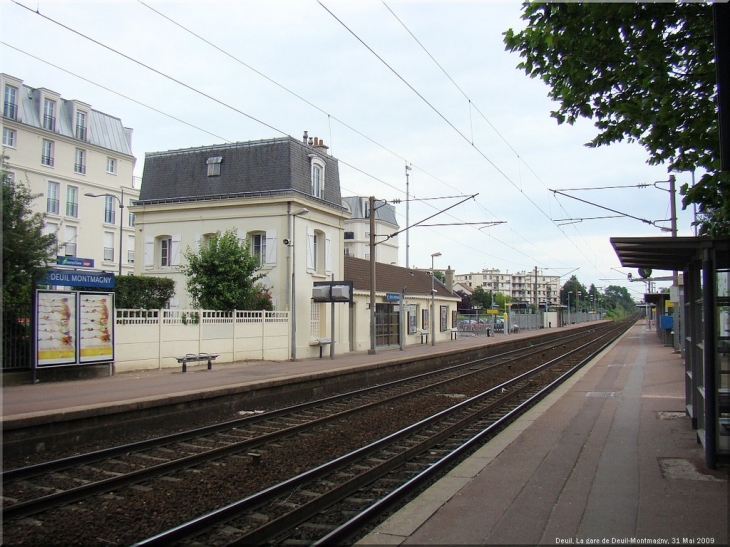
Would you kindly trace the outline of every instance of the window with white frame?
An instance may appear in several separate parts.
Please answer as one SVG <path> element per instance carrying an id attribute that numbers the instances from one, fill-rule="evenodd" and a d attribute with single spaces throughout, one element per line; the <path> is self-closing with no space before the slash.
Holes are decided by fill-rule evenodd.
<path id="1" fill-rule="evenodd" d="M 180 265 L 180 250 L 181 234 L 173 234 L 172 236 L 168 235 L 159 236 L 152 243 L 155 250 L 157 264 L 161 267 L 165 268 Z M 146 248 L 145 263 L 146 267 L 151 265 L 152 259 L 147 255 L 148 251 Z"/>
<path id="2" fill-rule="evenodd" d="M 129 214 L 128 219 L 128 223 L 129 227 L 134 227 L 135 225 L 135 215 L 134 213 L 130 211 Z M 128 203 L 128 206 L 132 206 L 134 200 L 130 199 Z"/>
<path id="3" fill-rule="evenodd" d="M 6 85 L 4 91 L 4 101 L 3 116 L 7 118 L 13 119 L 17 119 L 17 99 L 18 89 L 15 87 L 10 85 Z"/>
<path id="4" fill-rule="evenodd" d="M 75 152 L 75 159 L 74 172 L 81 174 L 86 174 L 86 151 L 82 149 L 77 148 Z"/>
<path id="5" fill-rule="evenodd" d="M 77 256 L 77 226 L 66 225 L 65 228 L 64 256 Z"/>
<path id="6" fill-rule="evenodd" d="M 66 209 L 66 216 L 78 218 L 78 188 L 74 186 L 67 186 Z"/>
<path id="7" fill-rule="evenodd" d="M 54 142 L 46 139 L 44 139 L 42 143 L 42 165 L 53 167 L 54 163 Z"/>
<path id="8" fill-rule="evenodd" d="M 223 159 L 220 155 L 215 157 L 211 157 L 207 159 L 206 163 L 208 168 L 207 172 L 207 176 L 210 177 L 216 176 L 220 176 L 221 172 L 221 164 Z"/>
<path id="9" fill-rule="evenodd" d="M 106 169 L 107 173 L 114 174 L 116 174 L 116 170 L 117 166 L 116 163 L 116 159 L 109 157 L 107 159 L 107 165 Z"/>
<path id="10" fill-rule="evenodd" d="M 331 241 L 328 235 L 321 231 L 307 226 L 307 270 L 314 273 L 323 274 L 327 274 L 331 272 Z"/>
<path id="11" fill-rule="evenodd" d="M 256 232 L 252 233 L 250 241 L 250 253 L 252 257 L 256 257 L 260 266 L 265 264 L 266 260 L 266 234 L 262 232 Z"/>
<path id="12" fill-rule="evenodd" d="M 56 104 L 53 100 L 46 98 L 44 101 L 44 107 L 42 125 L 43 128 L 51 131 L 55 131 L 56 114 L 55 113 L 56 108 Z"/>
<path id="13" fill-rule="evenodd" d="M 104 223 L 109 224 L 115 224 L 115 198 L 112 196 L 105 196 L 105 200 L 104 219 Z"/>
<path id="14" fill-rule="evenodd" d="M 134 235 L 128 235 L 127 240 L 128 240 L 127 247 L 127 264 L 134 264 L 135 248 L 135 239 Z M 120 251 L 121 253 L 121 248 Z"/>
<path id="15" fill-rule="evenodd" d="M 104 237 L 103 260 L 106 262 L 114 262 L 114 233 L 110 232 L 104 232 Z"/>
<path id="16" fill-rule="evenodd" d="M 16 145 L 16 134 L 15 130 L 10 129 L 6 127 L 3 127 L 3 131 L 2 142 L 3 146 L 9 147 L 14 149 Z"/>
<path id="17" fill-rule="evenodd" d="M 47 205 L 46 212 L 50 214 L 58 215 L 60 210 L 59 201 L 60 184 L 56 182 L 49 181 L 47 185 Z"/>
<path id="18" fill-rule="evenodd" d="M 159 238 L 160 258 L 160 266 L 165 267 L 169 267 L 172 263 L 172 238 L 168 236 L 164 236 Z"/>
<path id="19" fill-rule="evenodd" d="M 86 125 L 86 112 L 80 110 L 76 112 L 76 120 L 75 135 L 78 140 L 86 141 L 87 126 Z"/>
<path id="20" fill-rule="evenodd" d="M 311 182 L 312 196 L 322 199 L 324 198 L 325 170 L 325 165 L 318 157 L 312 157 Z"/>
<path id="21" fill-rule="evenodd" d="M 58 237 L 59 225 L 55 223 L 47 222 L 44 224 L 43 231 L 44 235 L 49 235 L 53 236 L 54 244 L 53 251 L 57 256 L 58 252 Z"/>

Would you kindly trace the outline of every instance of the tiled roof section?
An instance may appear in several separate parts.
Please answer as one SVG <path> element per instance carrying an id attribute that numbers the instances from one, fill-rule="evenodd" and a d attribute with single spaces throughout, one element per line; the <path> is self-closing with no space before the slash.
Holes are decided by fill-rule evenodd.
<path id="1" fill-rule="evenodd" d="M 376 290 L 380 292 L 395 292 L 399 293 L 405 289 L 406 294 L 424 294 L 430 296 L 431 288 L 431 276 L 429 270 L 413 270 L 392 265 L 376 262 Z M 370 291 L 370 261 L 349 256 L 344 256 L 344 277 L 346 281 L 352 281 L 354 290 Z M 434 285 L 437 295 L 445 297 L 453 296 L 439 280 L 435 278 Z"/>
<path id="2" fill-rule="evenodd" d="M 386 203 L 384 200 L 376 200 L 375 201 L 376 214 L 375 218 L 380 221 L 388 223 L 397 228 L 398 224 L 396 219 L 395 206 Z M 348 206 L 352 215 L 351 220 L 365 219 L 364 203 L 369 199 L 368 197 L 352 196 L 342 197 L 342 202 Z"/>
<path id="3" fill-rule="evenodd" d="M 80 145 L 85 142 L 124 155 L 132 156 L 131 137 L 131 131 L 124 128 L 120 119 L 89 108 L 87 121 L 88 127 L 86 141 L 79 141 Z M 24 84 L 19 97 L 21 122 L 42 130 L 40 114 L 42 110 L 39 91 Z M 73 120 L 73 101 L 61 99 L 57 101 L 56 132 L 49 132 L 49 139 L 55 133 L 75 140 L 75 120 Z"/>
<path id="4" fill-rule="evenodd" d="M 190 199 L 237 194 L 272 192 L 292 190 L 311 196 L 311 164 L 310 155 L 317 155 L 325 164 L 324 201 L 341 208 L 341 201 L 338 166 L 337 160 L 311 146 L 289 137 L 284 138 L 237 143 L 146 154 L 140 197 L 140 201 Z M 220 176 L 208 176 L 208 159 L 220 157 Z"/>

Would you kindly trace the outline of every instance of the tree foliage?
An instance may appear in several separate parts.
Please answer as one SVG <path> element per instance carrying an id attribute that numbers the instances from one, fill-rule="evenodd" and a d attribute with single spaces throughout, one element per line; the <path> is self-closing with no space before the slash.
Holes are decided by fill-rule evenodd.
<path id="1" fill-rule="evenodd" d="M 146 276 L 117 276 L 115 283 L 115 307 L 130 309 L 160 309 L 164 307 L 169 299 L 175 295 L 175 281 L 169 278 Z"/>
<path id="2" fill-rule="evenodd" d="M 528 76 L 541 78 L 550 88 L 549 96 L 558 103 L 558 108 L 550 114 L 560 123 L 573 123 L 580 118 L 592 119 L 599 132 L 586 146 L 594 147 L 624 141 L 640 143 L 649 153 L 648 163 L 654 165 L 666 163 L 670 169 L 680 171 L 702 170 L 706 172 L 694 187 L 682 186 L 683 206 L 697 203 L 700 215 L 698 219 L 700 233 L 714 235 L 730 234 L 730 174 L 720 172 L 712 9 L 706 3 L 525 3 L 522 17 L 529 24 L 522 32 L 506 31 L 504 40 L 507 50 L 519 53 L 523 59 L 518 65 Z"/>
<path id="3" fill-rule="evenodd" d="M 209 242 L 196 253 L 187 250 L 185 256 L 188 264 L 180 269 L 187 277 L 187 290 L 197 308 L 228 311 L 236 310 L 272 310 L 271 300 L 265 289 L 256 282 L 264 276 L 256 273 L 260 267 L 258 257 L 251 256 L 247 242 L 239 240 L 235 228 L 222 233 L 218 232 L 211 237 Z"/>
<path id="4" fill-rule="evenodd" d="M 2 207 L 3 284 L 2 293 L 2 305 L 5 316 L 12 319 L 28 318 L 31 311 L 31 296 L 36 283 L 44 277 L 49 265 L 55 258 L 56 238 L 54 234 L 43 234 L 44 223 L 43 214 L 33 212 L 31 206 L 33 200 L 40 196 L 32 194 L 28 185 L 10 178 L 4 168 L 0 172 L 2 179 L 3 200 Z"/>

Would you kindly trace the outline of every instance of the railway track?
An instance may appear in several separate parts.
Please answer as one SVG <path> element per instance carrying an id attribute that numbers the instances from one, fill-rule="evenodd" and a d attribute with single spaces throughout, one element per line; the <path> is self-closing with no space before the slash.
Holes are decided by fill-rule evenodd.
<path id="1" fill-rule="evenodd" d="M 281 451 L 296 454 L 292 447 L 299 439 L 326 434 L 330 430 L 347 431 L 347 426 L 368 418 L 355 417 L 389 410 L 398 415 L 398 409 L 429 401 L 428 411 L 436 417 L 441 413 L 489 416 L 495 412 L 496 401 L 516 401 L 535 389 L 537 375 L 556 375 L 545 370 L 558 366 L 558 355 L 570 350 L 573 361 L 592 347 L 616 336 L 610 328 L 592 330 L 591 337 L 599 336 L 600 342 L 586 342 L 586 334 L 567 336 L 542 344 L 391 383 L 179 434 L 9 471 L 3 472 L 4 494 L 3 519 L 6 525 L 34 515 L 33 521 L 45 524 L 58 520 L 59 507 L 76 508 L 95 503 L 93 499 L 110 495 L 121 508 L 127 499 L 139 504 L 137 493 L 147 491 L 162 492 L 170 482 L 186 482 L 194 475 L 206 475 L 211 468 L 243 469 L 246 473 L 268 464 L 276 467 L 274 455 Z M 357 506 L 376 498 L 372 493 L 356 496 L 335 477 L 352 475 L 356 485 L 371 481 L 385 469 L 404 459 L 403 454 L 427 453 L 424 466 L 433 467 L 434 455 L 454 451 L 438 445 L 445 442 L 444 433 L 435 433 L 437 441 L 402 441 L 421 449 L 379 448 L 377 441 L 358 434 L 359 447 L 349 451 L 347 442 L 335 442 L 341 453 L 332 456 L 329 449 L 318 458 L 311 458 L 313 470 L 291 474 L 286 480 L 269 473 L 263 481 L 247 487 L 271 495 L 279 490 L 285 498 L 260 498 L 265 494 L 255 493 L 241 498 L 248 501 L 225 505 L 247 505 L 249 515 L 243 518 L 261 526 L 223 524 L 222 541 L 215 537 L 206 538 L 203 544 L 228 544 L 233 530 L 241 530 L 239 543 L 279 541 L 266 536 L 265 529 L 282 531 L 282 518 L 305 530 L 332 530 L 332 525 L 315 522 L 306 524 L 301 515 L 308 511 L 319 514 L 323 505 L 332 506 L 334 498 L 346 507 L 340 514 L 352 514 Z M 446 424 L 456 419 L 445 415 L 440 418 L 415 417 L 421 429 L 415 435 L 417 440 L 435 419 L 449 432 L 454 426 Z M 293 517 L 262 512 L 261 507 L 291 507 L 309 507 Z M 399 427 L 384 438 L 400 437 L 407 428 Z M 320 475 L 317 483 L 303 483 L 308 474 Z M 528 363 L 537 358 L 552 365 L 533 366 Z M 322 499 L 314 494 L 327 492 L 326 484 L 336 485 Z M 168 544 L 171 537 L 165 537 L 148 544 Z M 477 405 L 489 410 L 464 410 Z M 154 523 L 137 534 L 156 529 Z M 378 478 L 382 482 L 394 482 L 393 478 Z M 191 510 L 200 514 L 203 504 Z M 407 419 L 414 420 L 414 415 L 409 410 Z M 359 474 L 352 470 L 368 469 Z M 458 418 L 461 423 L 472 418 Z"/>

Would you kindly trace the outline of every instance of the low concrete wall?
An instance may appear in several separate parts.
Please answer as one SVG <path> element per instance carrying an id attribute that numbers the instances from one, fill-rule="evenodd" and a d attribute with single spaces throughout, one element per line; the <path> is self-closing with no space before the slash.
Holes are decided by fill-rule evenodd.
<path id="1" fill-rule="evenodd" d="M 115 371 L 119 373 L 127 371 L 171 368 L 180 366 L 176 359 L 190 353 L 204 352 L 219 355 L 216 363 L 227 363 L 245 360 L 286 360 L 290 354 L 289 312 L 243 311 L 226 312 L 203 310 L 139 310 L 117 309 L 115 325 Z"/>

